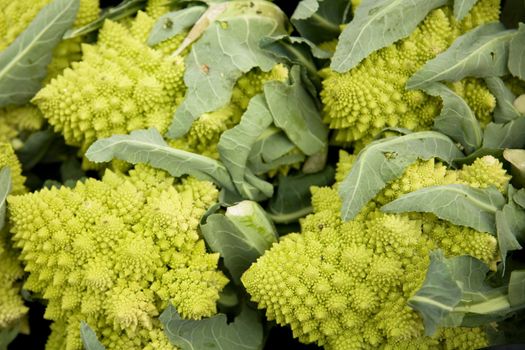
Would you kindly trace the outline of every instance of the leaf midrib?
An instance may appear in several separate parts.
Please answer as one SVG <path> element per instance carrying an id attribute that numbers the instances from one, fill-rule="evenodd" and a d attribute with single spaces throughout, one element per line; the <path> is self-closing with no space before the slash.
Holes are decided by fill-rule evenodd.
<path id="1" fill-rule="evenodd" d="M 439 79 L 435 79 L 446 74 L 461 65 L 465 65 L 468 60 L 472 57 L 478 54 L 481 50 L 497 41 L 505 39 L 514 35 L 515 31 L 511 30 L 508 30 L 501 33 L 499 33 L 484 44 L 479 47 L 470 53 L 462 59 L 458 60 L 455 64 L 451 65 L 448 69 L 442 70 L 438 74 L 434 75 L 430 78 L 423 80 L 418 83 L 414 83 L 410 84 L 410 79 L 406 87 L 409 90 L 417 88 L 435 81 L 440 81 Z"/>
<path id="2" fill-rule="evenodd" d="M 343 206 L 344 210 L 342 213 L 342 218 L 346 221 L 353 218 L 349 218 L 349 212 L 351 212 L 351 203 L 355 197 L 359 186 L 356 186 L 355 184 L 360 184 L 363 173 L 364 162 L 359 162 L 361 158 L 366 158 L 366 156 L 387 142 L 378 142 L 377 144 L 370 145 L 370 147 L 362 153 L 364 154 L 355 161 L 359 163 L 358 171 L 359 169 L 358 176 L 355 182 L 354 181 L 354 190 L 348 195 L 343 198 Z M 431 132 L 420 132 L 416 137 L 408 138 L 407 136 L 416 134 L 409 134 L 404 137 L 398 138 L 393 139 L 388 142 L 389 145 L 395 145 L 399 143 L 405 143 L 407 139 L 414 140 L 419 140 L 423 139 L 427 136 L 434 136 L 434 138 L 440 138 L 446 141 L 451 142 L 449 138 L 439 133 L 429 131 Z M 348 175 L 345 180 L 350 176 Z M 383 179 L 382 175 L 380 179 Z"/>
<path id="3" fill-rule="evenodd" d="M 14 65 L 17 65 L 27 54 L 33 47 L 40 39 L 55 23 L 59 21 L 63 14 L 68 11 L 70 7 L 74 5 L 74 1 L 70 1 L 66 7 L 60 12 L 40 31 L 38 35 L 33 38 L 25 47 L 22 51 L 20 51 L 15 55 L 14 59 L 10 61 L 10 63 L 5 66 L 0 72 L 0 79 L 1 81 Z M 21 37 L 25 33 L 32 28 L 28 27 L 20 36 Z M 52 7 L 53 4 L 47 5 Z M 16 39 L 13 43 L 14 44 L 16 43 Z M 21 57 L 18 60 L 17 57 Z"/>
<path id="4" fill-rule="evenodd" d="M 343 61 L 339 63 L 337 68 L 339 69 L 346 64 L 346 63 L 353 55 L 354 48 L 356 47 L 356 43 L 358 43 L 360 38 L 367 27 L 379 17 L 384 14 L 387 10 L 393 7 L 402 0 L 395 0 L 381 10 L 377 12 L 375 16 L 372 16 L 372 17 L 360 30 L 358 35 L 351 46 L 350 50 Z"/>

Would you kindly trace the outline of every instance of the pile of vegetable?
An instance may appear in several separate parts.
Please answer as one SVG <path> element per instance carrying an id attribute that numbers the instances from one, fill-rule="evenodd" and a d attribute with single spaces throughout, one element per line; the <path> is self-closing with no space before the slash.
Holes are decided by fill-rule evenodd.
<path id="1" fill-rule="evenodd" d="M 263 0 L 197 1 L 165 0 L 125 0 L 120 3 L 100 0 L 0 0 L 0 305 L 0 350 L 25 348 L 55 350 L 274 349 L 478 349 L 505 344 L 525 344 L 525 118 L 525 2 L 516 0 L 301 0 L 296 3 Z"/>

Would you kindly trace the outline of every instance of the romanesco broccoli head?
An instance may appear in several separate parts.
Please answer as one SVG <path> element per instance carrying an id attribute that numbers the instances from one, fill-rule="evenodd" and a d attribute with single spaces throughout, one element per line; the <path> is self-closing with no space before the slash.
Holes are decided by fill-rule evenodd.
<path id="1" fill-rule="evenodd" d="M 499 19 L 499 0 L 480 0 L 460 23 L 454 18 L 451 9 L 447 6 L 432 11 L 410 36 L 371 54 L 354 68 L 342 74 L 326 69 L 321 72 L 324 80 L 321 96 L 324 106 L 324 120 L 334 131 L 334 142 L 341 144 L 354 143 L 359 149 L 370 141 L 385 127 L 402 127 L 414 130 L 429 129 L 441 108 L 441 98 L 429 96 L 419 90 L 405 90 L 406 82 L 424 63 L 449 47 L 455 38 L 476 26 Z M 463 86 L 456 86 L 456 91 L 464 96 L 482 121 L 486 123 L 495 105 L 495 101 L 481 80 L 470 80 Z"/>
<path id="2" fill-rule="evenodd" d="M 94 140 L 117 134 L 126 134 L 133 130 L 155 126 L 160 132 L 165 132 L 170 124 L 176 106 L 184 96 L 185 88 L 183 81 L 184 65 L 181 57 L 169 57 L 158 51 L 147 46 L 143 39 L 132 36 L 133 30 L 115 22 L 106 21 L 99 33 L 99 39 L 97 45 L 83 45 L 84 56 L 82 61 L 74 64 L 41 90 L 32 101 L 38 106 L 55 130 L 61 132 L 69 145 L 80 146 L 84 152 Z"/>
<path id="3" fill-rule="evenodd" d="M 139 164 L 127 176 L 107 170 L 102 180 L 89 179 L 84 182 L 78 182 L 73 189 L 65 187 L 46 189 L 30 194 L 8 197 L 14 245 L 21 249 L 21 258 L 29 275 L 24 287 L 48 300 L 45 317 L 56 322 L 47 349 L 81 349 L 79 327 L 81 319 L 90 325 L 107 349 L 141 349 L 155 342 L 166 343 L 160 335 L 161 328 L 157 316 L 171 302 L 183 317 L 197 319 L 215 314 L 219 293 L 227 282 L 226 277 L 217 270 L 218 254 L 207 254 L 204 242 L 199 237 L 197 230 L 200 218 L 208 207 L 217 200 L 218 191 L 211 183 L 188 178 L 177 183 L 166 173 Z"/>
<path id="4" fill-rule="evenodd" d="M 482 127 L 484 127 L 492 121 L 492 113 L 496 106 L 496 99 L 490 92 L 483 80 L 474 78 L 467 78 L 450 84 L 451 89 L 464 99 L 476 116 Z"/>
<path id="5" fill-rule="evenodd" d="M 34 106 L 29 104 L 22 106 L 9 106 L 0 109 L 0 142 L 10 142 L 15 148 L 23 144 L 20 139 L 24 134 L 35 131 L 40 130 L 44 123 L 44 119 L 40 111 Z"/>
<path id="6" fill-rule="evenodd" d="M 468 184 L 473 187 L 481 188 L 485 188 L 493 184 L 500 192 L 505 192 L 509 183 L 511 176 L 507 174 L 500 161 L 492 156 L 485 156 L 475 160 L 471 165 L 464 165 L 458 176 L 461 181 Z"/>
<path id="7" fill-rule="evenodd" d="M 435 249 L 442 249 L 447 256 L 471 255 L 494 267 L 498 257 L 496 240 L 492 235 L 452 224 L 427 213 L 386 214 L 380 211 L 380 207 L 404 194 L 429 186 L 458 183 L 481 187 L 494 186 L 501 187 L 510 178 L 500 171 L 492 172 L 492 176 L 470 176 L 475 171 L 488 175 L 486 168 L 499 169 L 498 161 L 489 156 L 459 170 L 450 170 L 436 160 L 418 161 L 408 167 L 403 175 L 391 183 L 379 194 L 351 221 L 343 222 L 340 217 L 341 205 L 337 191 L 338 182 L 332 187 L 312 188 L 312 202 L 314 213 L 301 221 L 302 232 L 285 236 L 254 264 L 242 277 L 243 284 L 259 308 L 265 308 L 267 317 L 279 324 L 291 326 L 294 336 L 304 343 L 316 343 L 328 349 L 362 349 L 377 348 L 400 349 L 472 349 L 486 346 L 488 341 L 485 333 L 479 328 L 440 329 L 433 337 L 424 336 L 424 324 L 419 314 L 408 306 L 407 301 L 422 285 L 430 262 L 429 253 Z M 339 182 L 350 169 L 355 157 L 342 152 L 337 176 Z"/>
<path id="8" fill-rule="evenodd" d="M 83 37 L 77 37 L 71 39 L 63 40 L 57 45 L 53 51 L 53 56 L 52 60 L 48 66 L 48 73 L 43 83 L 45 84 L 49 83 L 51 79 L 61 74 L 63 70 L 69 67 L 72 62 L 80 60 L 82 55 L 81 50 L 81 45 L 83 41 Z M 100 0 L 81 0 L 80 5 L 73 27 L 81 27 L 97 19 L 100 11 L 99 4 Z M 49 4 L 51 1 L 47 1 Z"/>
<path id="9" fill-rule="evenodd" d="M 27 312 L 27 307 L 25 306 L 20 294 L 21 286 L 19 280 L 23 277 L 24 272 L 18 261 L 15 253 L 11 246 L 9 240 L 8 227 L 2 222 L 0 222 L 0 331 L 15 326 Z M 7 167 L 10 169 L 11 184 L 11 193 L 16 194 L 21 194 L 26 192 L 24 185 L 25 178 L 21 174 L 21 166 L 10 144 L 6 143 L 0 142 L 0 169 Z"/>
<path id="10" fill-rule="evenodd" d="M 19 194 L 27 192 L 24 186 L 25 178 L 22 174 L 22 168 L 20 163 L 10 143 L 3 142 L 0 141 L 0 169 L 5 167 L 9 167 L 10 171 L 11 183 L 11 194 Z"/>
<path id="11" fill-rule="evenodd" d="M 164 0 L 148 0 L 147 2 L 146 9 L 146 13 L 150 16 L 154 18 L 157 18 L 161 16 L 170 10 L 170 5 L 168 1 Z"/>
<path id="12" fill-rule="evenodd" d="M 21 320 L 28 310 L 24 303 L 20 293 L 21 289 L 21 284 L 19 281 L 24 275 L 23 267 L 22 269 L 16 255 L 9 245 L 8 231 L 5 228 L 0 230 L 0 331 L 12 327 Z"/>

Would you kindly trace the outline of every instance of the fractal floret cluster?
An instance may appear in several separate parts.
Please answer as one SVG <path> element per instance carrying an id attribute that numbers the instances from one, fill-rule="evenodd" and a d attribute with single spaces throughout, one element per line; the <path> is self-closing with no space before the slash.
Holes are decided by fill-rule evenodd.
<path id="1" fill-rule="evenodd" d="M 352 143 L 360 147 L 369 142 L 385 127 L 402 127 L 414 130 L 429 129 L 441 108 L 441 98 L 427 95 L 422 90 L 406 90 L 405 86 L 408 79 L 428 61 L 447 49 L 457 37 L 480 25 L 499 20 L 499 0 L 479 0 L 463 20 L 458 21 L 454 18 L 451 8 L 447 6 L 432 11 L 407 38 L 398 41 L 391 45 L 372 53 L 355 67 L 344 73 L 338 73 L 328 69 L 323 69 L 323 87 L 321 94 L 323 105 L 324 120 L 334 132 L 334 142 L 340 144 Z M 452 84 L 451 88 L 466 100 L 483 124 L 488 123 L 496 102 L 481 79 L 470 79 Z"/>
<path id="2" fill-rule="evenodd" d="M 56 131 L 61 132 L 68 144 L 81 147 L 84 152 L 95 140 L 117 134 L 126 134 L 133 130 L 154 127 L 163 133 L 167 130 L 177 106 L 185 95 L 185 86 L 183 81 L 184 63 L 181 57 L 171 57 L 147 45 L 144 36 L 151 28 L 144 28 L 148 24 L 153 25 L 154 21 L 145 20 L 146 14 L 142 13 L 128 28 L 123 24 L 107 20 L 99 33 L 97 45 L 83 45 L 83 59 L 66 70 L 38 93 L 33 100 Z"/>
<path id="3" fill-rule="evenodd" d="M 8 197 L 8 205 L 15 248 L 21 249 L 21 258 L 29 275 L 24 287 L 48 301 L 44 317 L 54 321 L 46 349 L 81 349 L 80 322 L 85 321 L 95 332 L 107 349 L 172 349 L 162 330 L 158 316 L 171 302 L 183 318 L 199 319 L 215 314 L 219 293 L 227 282 L 227 278 L 217 270 L 218 254 L 208 254 L 203 240 L 199 238 L 197 230 L 201 216 L 217 199 L 218 192 L 212 183 L 189 178 L 177 182 L 164 172 L 139 164 L 128 175 L 107 170 L 102 180 L 89 179 L 84 182 L 78 182 L 74 188 L 67 187 L 44 189 L 34 193 Z"/>
<path id="4" fill-rule="evenodd" d="M 17 254 L 10 245 L 10 239 L 7 227 L 1 227 L 5 223 L 0 222 L 0 331 L 14 327 L 21 320 L 27 311 L 27 307 L 25 306 L 20 294 L 21 286 L 20 279 L 24 276 L 24 272 L 17 258 Z M 16 194 L 21 194 L 26 192 L 24 185 L 25 178 L 21 174 L 22 170 L 18 161 L 10 144 L 0 142 L 0 170 L 7 166 L 10 170 L 11 184 L 11 193 Z"/>
<path id="5" fill-rule="evenodd" d="M 23 268 L 21 267 L 16 254 L 9 245 L 8 231 L 5 228 L 0 231 L 0 331 L 14 327 L 20 322 L 28 310 L 24 303 L 20 293 L 22 284 L 18 281 L 23 278 L 24 274 Z"/>
<path id="6" fill-rule="evenodd" d="M 460 170 L 449 170 L 437 160 L 419 161 L 409 166 L 401 177 L 393 181 L 361 210 L 353 220 L 344 223 L 340 217 L 341 204 L 337 192 L 339 182 L 332 187 L 312 187 L 314 212 L 301 221 L 302 232 L 286 235 L 254 264 L 242 277 L 243 284 L 259 308 L 264 308 L 268 318 L 282 325 L 290 325 L 294 335 L 303 343 L 316 343 L 328 349 L 473 349 L 487 346 L 487 335 L 479 328 L 442 328 L 433 336 L 425 336 L 423 321 L 419 314 L 408 306 L 407 301 L 422 285 L 430 262 L 429 253 L 435 249 L 440 249 L 448 256 L 471 255 L 494 267 L 499 258 L 495 236 L 465 227 L 457 226 L 426 213 L 387 214 L 380 211 L 380 207 L 406 193 L 430 186 L 449 184 L 466 184 L 478 187 L 496 186 L 501 189 L 508 183 L 510 177 L 495 158 L 487 156 Z M 342 179 L 356 157 L 343 152 L 338 167 L 337 179 Z"/>
<path id="7" fill-rule="evenodd" d="M 0 142 L 11 142 L 14 147 L 18 148 L 18 146 L 22 145 L 20 138 L 23 134 L 33 132 L 41 129 L 44 124 L 44 119 L 41 113 L 35 106 L 29 105 L 23 106 L 10 106 L 0 109 Z"/>
<path id="8" fill-rule="evenodd" d="M 18 194 L 25 192 L 24 181 L 25 183 L 25 178 L 22 174 L 22 167 L 17 158 L 12 147 L 9 143 L 0 141 L 0 169 L 7 166 L 10 170 L 11 184 L 11 193 Z"/>

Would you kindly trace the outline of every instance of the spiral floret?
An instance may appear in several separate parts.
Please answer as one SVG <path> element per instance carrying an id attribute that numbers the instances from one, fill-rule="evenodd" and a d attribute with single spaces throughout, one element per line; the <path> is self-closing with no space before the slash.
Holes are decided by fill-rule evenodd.
<path id="1" fill-rule="evenodd" d="M 166 173 L 138 164 L 129 176 L 107 170 L 102 180 L 89 179 L 84 182 L 78 182 L 73 189 L 65 187 L 46 189 L 30 194 L 8 197 L 14 245 L 21 250 L 21 258 L 29 275 L 25 288 L 47 299 L 45 318 L 55 321 L 47 349 L 81 349 L 79 334 L 79 323 L 82 319 L 91 326 L 107 349 L 142 349 L 154 343 L 165 343 L 158 316 L 171 302 L 183 317 L 197 319 L 215 314 L 219 293 L 228 280 L 217 268 L 219 255 L 206 253 L 206 248 L 197 231 L 200 218 L 211 204 L 217 200 L 218 191 L 211 183 L 188 178 L 177 183 Z"/>

